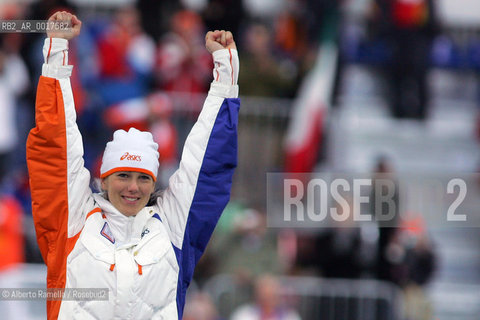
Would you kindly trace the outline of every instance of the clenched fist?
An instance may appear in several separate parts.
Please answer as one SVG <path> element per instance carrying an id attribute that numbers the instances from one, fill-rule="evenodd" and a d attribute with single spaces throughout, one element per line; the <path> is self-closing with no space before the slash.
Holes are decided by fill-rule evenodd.
<path id="1" fill-rule="evenodd" d="M 206 35 L 205 40 L 205 45 L 207 50 L 212 53 L 218 50 L 225 49 L 236 49 L 236 45 L 234 41 L 232 33 L 230 31 L 220 30 L 222 31 L 217 30 L 213 31 L 209 31 Z"/>
<path id="2" fill-rule="evenodd" d="M 50 22 L 69 22 L 71 27 L 65 30 L 55 30 L 55 29 L 47 31 L 47 36 L 55 38 L 62 38 L 68 40 L 70 40 L 78 36 L 80 33 L 82 22 L 74 15 L 65 11 L 58 11 L 51 16 L 48 20 Z"/>

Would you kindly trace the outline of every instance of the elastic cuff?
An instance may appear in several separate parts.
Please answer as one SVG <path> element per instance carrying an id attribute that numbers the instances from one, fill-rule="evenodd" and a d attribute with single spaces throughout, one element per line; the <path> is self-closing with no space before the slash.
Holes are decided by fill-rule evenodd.
<path id="1" fill-rule="evenodd" d="M 222 59 L 223 58 L 229 58 L 230 56 L 229 50 L 227 49 L 221 49 L 213 52 L 212 54 L 214 61 L 217 61 Z M 235 49 L 231 49 L 232 52 L 237 50 L 235 50 Z"/>
<path id="2" fill-rule="evenodd" d="M 58 79 L 66 78 L 70 77 L 72 72 L 73 66 L 60 66 L 47 64 L 43 64 L 42 67 L 42 75 L 46 77 Z"/>
<path id="3" fill-rule="evenodd" d="M 225 98 L 237 98 L 238 96 L 239 89 L 238 85 L 229 86 L 218 82 L 212 82 L 210 87 L 209 94 L 215 96 Z"/>

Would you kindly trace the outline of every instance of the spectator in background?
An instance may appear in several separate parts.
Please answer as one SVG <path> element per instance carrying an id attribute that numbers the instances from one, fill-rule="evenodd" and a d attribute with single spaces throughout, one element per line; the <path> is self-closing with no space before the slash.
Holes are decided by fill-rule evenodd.
<path id="1" fill-rule="evenodd" d="M 405 306 L 406 318 L 410 320 L 428 320 L 432 319 L 432 307 L 430 302 L 424 291 L 424 287 L 431 279 L 435 269 L 436 261 L 436 256 L 434 251 L 434 247 L 428 235 L 425 223 L 421 215 L 412 212 L 408 212 L 400 224 L 386 249 L 387 258 L 391 264 L 390 275 L 390 281 L 398 285 L 404 290 L 405 298 Z"/>
<path id="2" fill-rule="evenodd" d="M 13 196 L 3 192 L 3 189 L 0 193 L 0 284 L 0 288 L 15 288 L 20 287 L 20 283 L 22 279 L 19 264 L 25 262 L 24 243 L 23 216 L 23 211 L 18 201 Z M 28 319 L 29 315 L 25 307 L 25 301 L 8 301 L 2 301 L 1 315 L 2 319 Z"/>
<path id="3" fill-rule="evenodd" d="M 19 34 L 4 34 L 0 39 L 0 182 L 8 170 L 10 162 L 9 157 L 17 145 L 19 139 L 17 129 L 16 112 L 18 105 L 18 99 L 29 88 L 29 78 L 26 66 L 18 53 L 20 49 Z"/>
<path id="4" fill-rule="evenodd" d="M 352 279 L 367 278 L 371 276 L 372 271 L 376 256 L 375 249 L 377 238 L 375 237 L 377 231 L 374 225 L 367 222 L 357 221 L 354 219 L 353 196 L 350 192 L 345 192 L 341 195 L 345 200 L 345 204 L 337 203 L 337 214 L 342 218 L 330 220 L 330 225 L 320 230 L 317 234 L 308 236 L 299 234 L 297 258 L 297 266 L 301 273 L 313 273 L 314 275 L 329 278 L 337 278 Z"/>
<path id="5" fill-rule="evenodd" d="M 281 53 L 295 61 L 298 61 L 304 58 L 307 53 L 308 45 L 308 36 L 307 29 L 302 20 L 305 8 L 297 1 L 290 1 L 286 7 L 275 17 L 274 27 L 275 33 L 275 44 Z"/>
<path id="6" fill-rule="evenodd" d="M 201 292 L 197 292 L 187 298 L 183 316 L 183 320 L 220 320 L 218 313 L 214 304 L 211 298 L 207 293 Z"/>
<path id="7" fill-rule="evenodd" d="M 377 34 L 385 39 L 391 45 L 392 53 L 392 60 L 387 71 L 390 82 L 391 96 L 391 109 L 395 118 L 408 118 L 425 119 L 427 115 L 427 109 L 429 101 L 429 90 L 427 80 L 427 75 L 429 63 L 429 57 L 432 41 L 438 31 L 438 24 L 435 5 L 435 0 L 375 0 L 374 13 L 373 13 Z"/>
<path id="8" fill-rule="evenodd" d="M 220 228 L 215 234 L 210 248 L 207 253 L 213 256 L 215 268 L 214 273 L 226 273 L 235 275 L 241 281 L 245 283 L 249 283 L 258 276 L 267 272 L 275 274 L 279 274 L 284 271 L 284 267 L 279 256 L 278 242 L 278 238 L 277 234 L 267 227 L 265 215 L 254 209 L 245 209 L 235 212 L 230 212 L 236 216 L 221 218 L 224 219 L 232 219 L 227 230 L 220 230 L 224 227 L 224 222 L 220 220 Z"/>
<path id="9" fill-rule="evenodd" d="M 303 2 L 296 0 L 287 1 L 287 4 L 284 9 L 275 16 L 274 25 L 274 51 L 280 61 L 282 72 L 289 74 L 288 80 L 292 81 L 291 87 L 290 97 L 296 96 L 297 89 L 300 85 L 301 81 L 312 68 L 317 54 L 319 39 L 310 40 L 308 34 L 308 27 L 304 20 L 308 9 Z M 315 30 L 319 33 L 321 31 Z"/>
<path id="10" fill-rule="evenodd" d="M 13 196 L 5 194 L 0 194 L 0 253 L 1 251 L 0 260 L 0 273 L 20 263 L 25 261 L 24 253 L 23 222 L 23 211 L 21 205 Z"/>
<path id="11" fill-rule="evenodd" d="M 370 199 L 371 206 L 370 210 L 378 224 L 379 232 L 377 259 L 376 278 L 394 283 L 403 287 L 407 286 L 412 283 L 419 285 L 425 284 L 430 278 L 434 268 L 434 256 L 433 247 L 429 239 L 424 221 L 419 214 L 405 213 L 400 217 L 399 185 L 391 161 L 382 155 L 377 161 L 372 183 L 373 187 Z M 379 197 L 384 196 L 388 197 L 392 202 L 379 202 Z M 376 181 L 381 182 L 377 186 Z"/>
<path id="12" fill-rule="evenodd" d="M 153 41 L 143 30 L 140 23 L 138 11 L 132 7 L 125 7 L 116 12 L 112 23 L 98 41 L 98 51 L 100 72 L 97 87 L 105 105 L 108 106 L 130 98 L 139 97 L 145 95 L 150 89 L 155 59 L 155 45 Z"/>
<path id="13" fill-rule="evenodd" d="M 391 275 L 391 281 L 405 288 L 411 285 L 422 286 L 426 284 L 430 280 L 435 268 L 435 256 L 432 243 L 428 235 L 425 223 L 420 214 L 409 212 L 403 219 L 387 247 L 387 255 L 392 264 Z"/>
<path id="14" fill-rule="evenodd" d="M 25 138 L 24 134 L 30 124 L 30 105 L 26 103 L 25 98 L 30 88 L 30 76 L 26 65 L 20 54 L 24 42 L 24 34 L 16 33 L 2 33 L 0 37 L 0 254 L 0 272 L 12 270 L 15 265 L 25 262 L 35 262 L 36 238 L 28 236 L 25 227 L 31 220 L 25 213 L 30 213 L 30 203 L 28 185 L 28 178 L 25 165 L 25 147 L 19 142 Z M 11 3 L 0 4 L 0 20 L 6 19 L 10 20 L 24 19 L 25 4 Z M 19 307 L 12 307 L 8 302 L 6 310 L 2 310 L 2 315 L 6 320 L 9 316 L 22 318 L 24 314 L 21 310 L 25 306 L 13 303 Z M 5 283 L 1 283 L 0 287 L 13 287 L 18 286 L 14 279 L 10 279 Z M 31 252 L 32 242 L 35 247 Z"/>
<path id="15" fill-rule="evenodd" d="M 193 11 L 183 10 L 178 12 L 171 18 L 170 29 L 160 40 L 157 53 L 156 74 L 157 87 L 168 92 L 205 93 L 208 87 L 211 76 L 211 59 L 207 52 L 203 49 L 204 33 L 205 27 L 200 16 Z"/>
<path id="16" fill-rule="evenodd" d="M 275 45 L 272 33 L 267 26 L 259 22 L 254 22 L 247 27 L 244 36 L 244 50 L 241 54 L 242 64 L 242 68 L 245 72 L 240 80 L 242 87 L 242 94 L 254 96 L 279 97 L 293 97 L 296 89 L 297 71 L 295 65 L 287 58 L 280 59 L 274 53 L 273 47 Z"/>
<path id="17" fill-rule="evenodd" d="M 277 278 L 271 275 L 266 274 L 257 278 L 255 282 L 255 299 L 252 304 L 244 305 L 237 308 L 233 313 L 230 319 L 233 320 L 299 320 L 301 319 L 297 312 L 291 309 L 282 302 L 280 294 L 282 288 Z"/>
<path id="18" fill-rule="evenodd" d="M 370 211 L 378 225 L 379 231 L 379 236 L 377 250 L 377 256 L 376 277 L 381 280 L 391 281 L 391 276 L 390 274 L 392 266 L 387 257 L 387 248 L 395 234 L 399 221 L 399 197 L 398 186 L 392 163 L 387 157 L 382 156 L 377 159 L 373 175 L 372 188 L 370 199 Z M 380 202 L 381 197 L 386 195 L 391 197 L 392 203 Z M 382 184 L 375 184 L 378 180 L 383 180 Z"/>
<path id="19" fill-rule="evenodd" d="M 394 283 L 402 288 L 405 294 L 405 309 L 409 320 L 423 320 L 432 319 L 431 307 L 422 288 L 431 279 L 435 266 L 435 255 L 433 245 L 428 236 L 425 223 L 420 215 L 412 212 L 405 213 L 400 217 L 399 185 L 391 161 L 382 155 L 377 161 L 373 181 L 373 187 L 371 195 L 371 211 L 377 222 L 379 230 L 379 236 L 377 249 L 376 278 L 382 280 Z M 392 200 L 388 203 L 377 203 L 378 197 L 386 196 Z M 374 182 L 384 180 L 378 185 Z"/>
<path id="20" fill-rule="evenodd" d="M 149 114 L 148 119 L 149 128 L 148 131 L 151 132 L 158 145 L 159 154 L 161 155 L 159 173 L 159 182 L 162 187 L 167 187 L 169 178 L 178 167 L 179 154 L 177 145 L 178 141 L 178 133 L 176 128 L 173 124 L 171 120 L 173 109 L 173 101 L 167 94 L 161 93 L 157 93 L 149 96 L 148 101 Z"/>

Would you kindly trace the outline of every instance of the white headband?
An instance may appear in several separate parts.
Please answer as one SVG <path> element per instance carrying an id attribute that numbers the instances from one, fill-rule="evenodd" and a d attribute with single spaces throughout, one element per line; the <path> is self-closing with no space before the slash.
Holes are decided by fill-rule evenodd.
<path id="1" fill-rule="evenodd" d="M 104 178 L 115 172 L 122 171 L 134 171 L 146 173 L 156 180 L 159 164 L 158 144 L 154 142 L 152 134 L 148 132 L 143 132 L 131 127 L 127 133 L 125 130 L 118 130 L 114 132 L 113 140 L 107 143 L 103 156 L 100 171 L 100 177 Z"/>

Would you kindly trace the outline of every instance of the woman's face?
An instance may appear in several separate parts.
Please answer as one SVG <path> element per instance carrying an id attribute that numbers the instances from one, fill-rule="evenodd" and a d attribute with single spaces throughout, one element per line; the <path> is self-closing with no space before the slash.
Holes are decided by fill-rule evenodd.
<path id="1" fill-rule="evenodd" d="M 127 216 L 132 216 L 137 214 L 140 210 L 146 206 L 154 189 L 155 184 L 152 177 L 150 175 L 143 173 L 131 171 L 121 171 L 113 173 L 101 181 L 102 189 L 106 191 L 110 202 L 122 213 Z"/>

